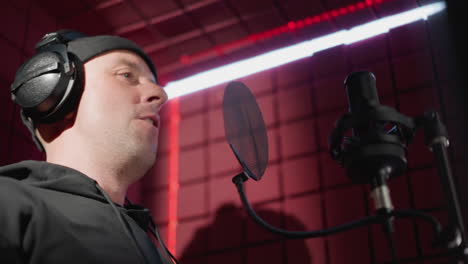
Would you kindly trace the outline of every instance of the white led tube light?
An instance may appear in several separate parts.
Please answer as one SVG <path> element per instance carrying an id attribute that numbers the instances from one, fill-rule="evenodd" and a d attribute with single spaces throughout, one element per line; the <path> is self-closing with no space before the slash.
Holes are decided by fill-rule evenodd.
<path id="1" fill-rule="evenodd" d="M 413 9 L 397 14 L 389 16 L 346 30 L 342 30 L 320 37 L 259 55 L 210 70 L 179 80 L 168 83 L 164 88 L 168 95 L 169 99 L 178 97 L 224 83 L 233 80 L 252 74 L 279 66 L 307 57 L 311 56 L 315 53 L 321 51 L 341 45 L 347 45 L 385 33 L 394 28 L 414 22 L 422 19 L 426 20 L 428 16 L 435 14 L 445 9 L 445 2 L 437 2 Z"/>

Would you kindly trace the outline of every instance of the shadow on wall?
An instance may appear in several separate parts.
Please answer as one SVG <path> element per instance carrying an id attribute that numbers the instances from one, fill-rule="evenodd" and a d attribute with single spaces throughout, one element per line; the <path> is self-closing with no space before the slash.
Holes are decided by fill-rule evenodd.
<path id="1" fill-rule="evenodd" d="M 214 219 L 210 224 L 201 227 L 195 231 L 190 243 L 182 250 L 180 257 L 180 263 L 189 264 L 210 263 L 222 263 L 226 264 L 233 263 L 292 263 L 316 263 L 313 256 L 307 247 L 306 241 L 302 239 L 298 240 L 287 240 L 266 230 L 251 219 L 243 208 L 242 209 L 231 203 L 223 205 L 217 209 Z M 288 230 L 306 230 L 305 226 L 294 216 L 276 212 L 277 211 L 260 207 L 255 208 L 258 215 L 271 225 L 279 227 L 284 227 L 283 223 L 287 223 Z"/>

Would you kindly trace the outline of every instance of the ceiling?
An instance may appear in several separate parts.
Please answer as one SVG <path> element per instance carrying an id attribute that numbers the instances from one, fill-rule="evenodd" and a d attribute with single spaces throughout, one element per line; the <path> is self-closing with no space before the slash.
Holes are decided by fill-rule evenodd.
<path id="1" fill-rule="evenodd" d="M 267 41 L 258 41 L 250 43 L 238 41 L 260 33 L 285 25 L 291 21 L 296 21 L 338 8 L 356 4 L 360 0 L 67 0 L 42 0 L 37 2 L 65 28 L 75 29 L 88 34 L 115 34 L 131 39 L 141 46 L 153 59 L 160 73 L 168 75 L 175 72 L 180 72 L 196 63 L 198 68 L 209 68 L 215 64 L 228 61 L 235 57 L 250 56 L 302 38 L 314 33 L 305 31 L 301 34 L 277 34 L 276 38 L 271 38 Z M 222 49 L 223 45 L 234 43 L 230 49 Z M 364 17 L 370 16 L 368 11 Z"/>

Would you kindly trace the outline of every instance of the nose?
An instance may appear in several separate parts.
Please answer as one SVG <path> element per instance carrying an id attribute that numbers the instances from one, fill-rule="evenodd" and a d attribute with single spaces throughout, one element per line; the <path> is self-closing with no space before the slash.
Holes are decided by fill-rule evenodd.
<path id="1" fill-rule="evenodd" d="M 159 85 L 152 82 L 148 85 L 147 85 L 145 91 L 143 101 L 147 103 L 153 104 L 157 104 L 158 109 L 161 106 L 168 100 L 168 96 L 164 89 Z"/>

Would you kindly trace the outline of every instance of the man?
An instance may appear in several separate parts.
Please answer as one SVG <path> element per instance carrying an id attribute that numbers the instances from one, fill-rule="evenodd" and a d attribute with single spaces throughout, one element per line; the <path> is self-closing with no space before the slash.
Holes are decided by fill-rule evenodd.
<path id="1" fill-rule="evenodd" d="M 167 95 L 158 83 L 155 70 L 151 60 L 134 42 L 115 36 L 100 36 L 88 37 L 74 31 L 60 31 L 45 36 L 36 46 L 37 54 L 20 67 L 12 87 L 12 98 L 21 106 L 23 120 L 33 134 L 34 141 L 46 154 L 46 162 L 25 161 L 0 168 L 0 263 L 164 263 L 168 258 L 163 246 L 158 250 L 147 235 L 147 228 L 151 228 L 147 210 L 135 205 L 124 205 L 126 189 L 146 173 L 155 161 L 160 123 L 158 112 L 167 99 Z"/>

